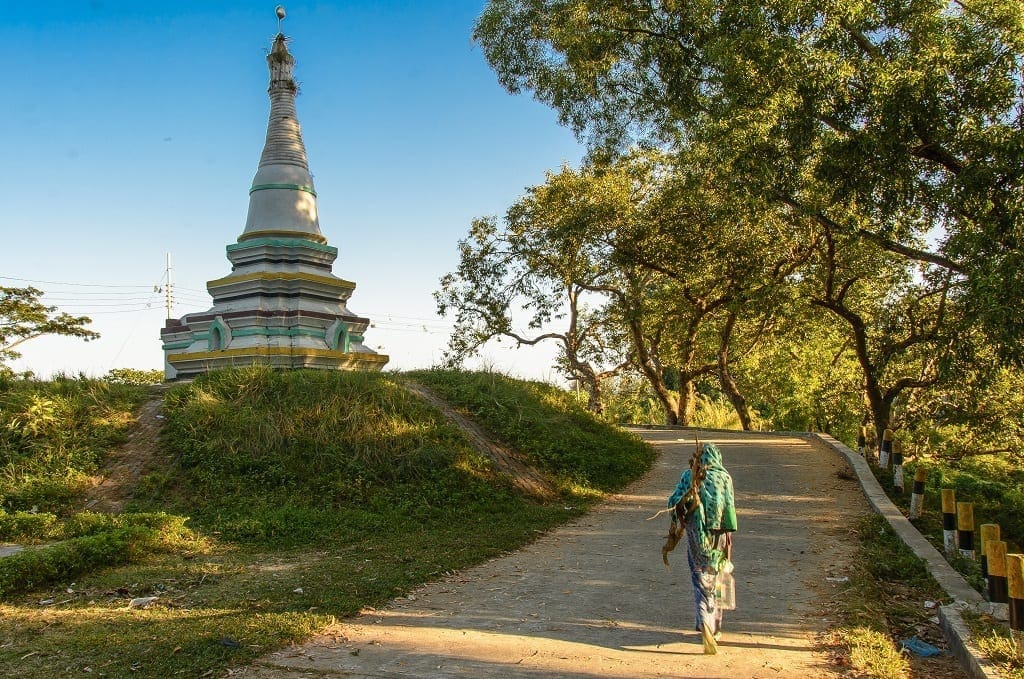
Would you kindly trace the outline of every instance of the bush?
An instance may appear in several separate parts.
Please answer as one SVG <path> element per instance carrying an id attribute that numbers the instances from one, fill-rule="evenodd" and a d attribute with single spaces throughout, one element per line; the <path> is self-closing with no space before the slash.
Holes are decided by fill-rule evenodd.
<path id="1" fill-rule="evenodd" d="M 157 530 L 174 536 L 183 532 L 185 518 L 160 512 L 152 513 L 131 513 L 115 515 L 90 512 L 82 512 L 75 514 L 64 520 L 51 513 L 34 513 L 21 511 L 12 513 L 7 513 L 0 509 L 0 540 L 6 540 L 29 544 L 87 536 L 124 528 L 138 527 Z"/>
<path id="2" fill-rule="evenodd" d="M 157 551 L 163 546 L 159 530 L 141 526 L 133 526 L 71 539 L 50 546 L 26 550 L 0 560 L 0 598 L 8 598 L 16 594 L 69 580 L 84 572 L 137 561 L 147 554 Z"/>
<path id="3" fill-rule="evenodd" d="M 158 385 L 163 383 L 164 379 L 164 371 L 156 369 L 146 370 L 127 368 L 121 368 L 117 369 L 112 369 L 105 375 L 103 379 L 113 384 L 118 384 L 142 386 Z"/>

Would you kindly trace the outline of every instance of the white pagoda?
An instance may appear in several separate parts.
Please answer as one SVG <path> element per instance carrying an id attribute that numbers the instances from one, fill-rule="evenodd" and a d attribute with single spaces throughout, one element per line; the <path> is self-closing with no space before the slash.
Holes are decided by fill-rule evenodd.
<path id="1" fill-rule="evenodd" d="M 356 285 L 333 275 L 332 267 L 339 250 L 329 245 L 319 229 L 316 195 L 296 114 L 295 99 L 297 88 L 293 75 L 294 61 L 282 32 L 277 34 L 267 60 L 270 71 L 270 113 L 265 145 L 250 191 L 248 214 L 243 234 L 225 249 L 233 270 L 229 275 L 206 283 L 214 302 L 211 309 L 168 320 L 161 333 L 165 358 L 165 380 L 185 379 L 218 368 L 258 363 L 280 368 L 310 368 L 340 370 L 381 370 L 389 358 L 371 350 L 362 343 L 370 320 L 350 313 L 346 304 Z"/>

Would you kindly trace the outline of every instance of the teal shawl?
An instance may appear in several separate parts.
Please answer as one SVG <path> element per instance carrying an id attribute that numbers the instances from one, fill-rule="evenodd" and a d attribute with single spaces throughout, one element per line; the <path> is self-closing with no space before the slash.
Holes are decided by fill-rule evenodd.
<path id="1" fill-rule="evenodd" d="M 724 466 L 721 452 L 714 444 L 704 443 L 702 448 L 701 463 L 705 470 L 705 476 L 700 488 L 701 508 L 693 513 L 691 519 L 701 538 L 701 546 L 713 564 L 718 564 L 724 555 L 715 548 L 715 534 L 722 531 L 737 531 L 733 485 L 731 477 Z M 691 487 L 691 469 L 685 469 L 674 491 L 668 500 L 668 507 L 674 507 Z"/>

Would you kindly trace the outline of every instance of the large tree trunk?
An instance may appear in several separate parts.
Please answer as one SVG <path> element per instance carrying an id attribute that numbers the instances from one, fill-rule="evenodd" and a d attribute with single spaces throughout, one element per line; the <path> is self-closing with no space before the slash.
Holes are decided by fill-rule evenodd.
<path id="1" fill-rule="evenodd" d="M 588 402 L 587 407 L 590 412 L 600 416 L 604 415 L 605 407 L 603 401 L 602 385 L 600 380 L 595 378 L 587 382 L 588 398 Z"/>
<path id="2" fill-rule="evenodd" d="M 746 399 L 740 391 L 726 365 L 720 369 L 719 377 L 721 387 L 733 406 L 739 418 L 743 430 L 748 431 L 752 430 L 752 419 Z"/>
<path id="3" fill-rule="evenodd" d="M 677 424 L 684 426 L 691 426 L 695 414 L 696 404 L 696 390 L 695 383 L 692 377 L 680 374 L 679 397 L 676 412 Z"/>
<path id="4" fill-rule="evenodd" d="M 732 332 L 737 318 L 735 313 L 730 313 L 722 330 L 718 354 L 718 369 L 720 386 L 729 399 L 737 413 L 744 431 L 752 430 L 752 420 L 746 400 L 732 376 L 729 367 L 729 344 Z"/>
<path id="5" fill-rule="evenodd" d="M 679 401 L 667 386 L 659 363 L 649 350 L 642 328 L 638 320 L 632 317 L 627 322 L 636 356 L 636 363 L 652 388 L 665 413 L 665 425 L 680 425 L 677 409 Z"/>

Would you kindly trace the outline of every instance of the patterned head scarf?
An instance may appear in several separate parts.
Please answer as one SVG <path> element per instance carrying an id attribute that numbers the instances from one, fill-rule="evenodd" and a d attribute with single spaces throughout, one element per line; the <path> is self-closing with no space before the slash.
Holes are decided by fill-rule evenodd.
<path id="1" fill-rule="evenodd" d="M 713 443 L 704 443 L 702 447 L 701 463 L 705 470 L 705 477 L 700 486 L 701 505 L 691 518 L 701 537 L 702 548 L 709 553 L 713 551 L 714 535 L 716 531 L 735 531 L 737 527 L 733 485 L 731 477 L 724 466 L 721 452 Z M 690 469 L 685 469 L 675 490 L 668 500 L 668 506 L 675 506 L 690 488 L 692 483 L 692 473 Z M 713 557 L 721 555 L 708 554 Z"/>

